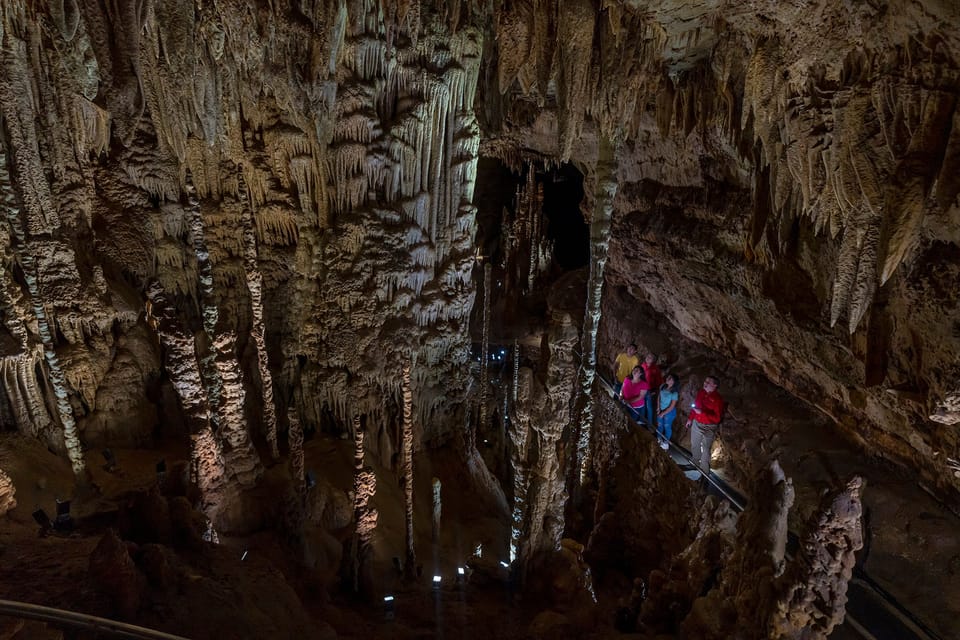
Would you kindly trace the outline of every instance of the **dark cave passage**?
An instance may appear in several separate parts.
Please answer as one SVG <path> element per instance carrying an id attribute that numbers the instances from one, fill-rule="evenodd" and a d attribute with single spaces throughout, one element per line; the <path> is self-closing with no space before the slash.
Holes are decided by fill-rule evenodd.
<path id="1" fill-rule="evenodd" d="M 543 210 L 548 222 L 546 235 L 554 244 L 553 258 L 557 265 L 565 270 L 572 270 L 588 265 L 590 256 L 589 235 L 589 227 L 585 222 L 580 206 L 584 196 L 583 174 L 572 164 L 567 163 L 545 173 L 542 181 L 543 187 Z"/>

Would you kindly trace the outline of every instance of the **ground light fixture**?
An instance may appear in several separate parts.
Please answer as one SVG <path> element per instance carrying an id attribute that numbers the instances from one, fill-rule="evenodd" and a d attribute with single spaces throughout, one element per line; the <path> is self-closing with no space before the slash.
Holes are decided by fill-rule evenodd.
<path id="1" fill-rule="evenodd" d="M 395 599 L 393 595 L 387 595 L 383 597 L 384 611 L 384 618 L 389 621 L 394 620 L 395 616 Z"/>
<path id="2" fill-rule="evenodd" d="M 441 586 L 442 577 L 439 575 L 434 575 L 432 581 L 434 590 L 439 590 Z"/>

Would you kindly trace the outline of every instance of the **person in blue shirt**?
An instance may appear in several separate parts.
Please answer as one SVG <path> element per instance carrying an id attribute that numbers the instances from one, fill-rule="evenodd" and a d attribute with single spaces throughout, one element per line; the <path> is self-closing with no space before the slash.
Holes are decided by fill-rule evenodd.
<path id="1" fill-rule="evenodd" d="M 665 450 L 669 448 L 669 444 L 672 434 L 672 425 L 676 417 L 679 387 L 679 383 L 675 374 L 671 373 L 666 376 L 664 384 L 660 388 L 658 396 L 659 408 L 657 415 L 657 435 L 661 448 Z"/>

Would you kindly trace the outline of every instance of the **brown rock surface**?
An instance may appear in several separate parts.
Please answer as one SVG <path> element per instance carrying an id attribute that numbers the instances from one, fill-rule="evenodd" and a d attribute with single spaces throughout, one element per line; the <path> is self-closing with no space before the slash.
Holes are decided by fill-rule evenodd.
<path id="1" fill-rule="evenodd" d="M 80 492 L 83 530 L 68 570 L 101 539 L 90 571 L 127 617 L 141 609 L 139 577 L 120 539 L 100 535 L 135 492 L 130 538 L 201 555 L 208 525 L 244 541 L 280 526 L 299 561 L 284 576 L 264 563 L 237 589 L 151 547 L 142 558 L 155 585 L 176 584 L 198 600 L 167 601 L 195 613 L 226 600 L 213 621 L 229 633 L 297 633 L 308 625 L 290 582 L 330 583 L 339 534 L 355 517 L 337 468 L 314 468 L 317 486 L 307 490 L 305 452 L 348 432 L 354 416 L 364 416 L 364 458 L 378 478 L 378 536 L 370 544 L 386 575 L 397 548 L 397 472 L 404 462 L 409 554 L 420 535 L 424 465 L 446 444 L 462 490 L 484 514 L 475 533 L 452 528 L 451 558 L 418 551 L 418 564 L 463 562 L 482 541 L 501 558 L 517 553 L 519 581 L 568 536 L 594 532 L 586 556 L 615 573 L 648 574 L 661 588 L 637 614 L 651 630 L 673 632 L 682 624 L 708 638 L 733 633 L 721 610 L 762 633 L 778 605 L 784 637 L 808 623 L 824 634 L 837 621 L 856 539 L 857 489 L 849 488 L 845 515 L 819 520 L 805 551 L 809 572 L 792 574 L 783 563 L 783 541 L 795 492 L 802 520 L 814 516 L 817 490 L 838 487 L 866 455 L 896 462 L 902 474 L 863 499 L 878 522 L 868 568 L 893 581 L 921 566 L 954 583 L 922 555 L 956 557 L 956 534 L 940 535 L 931 521 L 952 523 L 960 492 L 960 58 L 960 4 L 946 0 L 692 2 L 585 0 L 523 0 L 496 3 L 395 1 L 35 2 L 0 0 L 0 469 L 0 513 L 22 528 L 29 508 Z M 647 440 L 631 434 L 591 383 L 593 364 L 620 348 L 638 306 L 653 310 L 661 330 L 715 351 L 702 362 L 748 368 L 813 408 L 818 443 L 804 443 L 789 417 L 731 407 L 714 462 L 769 512 L 743 514 L 736 553 L 729 512 L 701 497 Z M 560 278 L 557 212 L 544 210 L 549 182 L 566 162 L 584 181 L 580 214 L 594 227 L 588 307 L 577 275 Z M 512 394 L 487 360 L 473 368 L 473 333 L 515 348 Z M 490 212 L 473 201 L 481 157 L 510 177 L 491 187 Z M 92 461 L 102 448 L 152 450 L 108 474 Z M 550 636 L 582 621 L 550 614 L 517 626 Z M 483 330 L 470 330 L 480 260 L 488 275 Z M 758 586 L 732 587 L 750 571 L 790 582 L 791 597 Z M 666 357 L 685 368 L 684 404 L 708 368 Z M 910 497 L 917 480 L 947 506 L 921 510 Z M 951 619 L 951 606 L 910 584 L 911 598 Z M 154 493 L 153 449 L 170 455 L 169 476 Z M 255 597 L 260 587 L 275 589 L 285 627 Z M 742 399 L 770 388 L 738 378 L 724 386 Z M 513 532 L 499 530 L 507 497 L 514 503 Z M 641 505 L 628 502 L 627 480 L 643 480 Z M 760 484 L 752 478 L 779 457 L 785 467 Z M 46 449 L 70 461 L 72 481 Z M 71 544 L 58 538 L 35 543 L 46 550 Z M 823 545 L 843 547 L 833 559 L 822 556 Z M 891 527 L 906 513 L 910 531 Z"/>

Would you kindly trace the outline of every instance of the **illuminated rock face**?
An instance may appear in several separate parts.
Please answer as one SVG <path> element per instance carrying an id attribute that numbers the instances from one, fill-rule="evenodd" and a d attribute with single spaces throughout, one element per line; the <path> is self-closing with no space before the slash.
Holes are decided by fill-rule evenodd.
<path id="1" fill-rule="evenodd" d="M 960 146 L 956 51 L 960 51 L 960 7 L 952 2 L 833 3 L 607 2 L 540 0 L 488 4 L 348 1 L 268 2 L 264 0 L 44 3 L 7 0 L 0 7 L 0 137 L 2 141 L 0 240 L 0 414 L 7 423 L 67 454 L 78 477 L 85 471 L 81 444 L 148 443 L 165 410 L 145 398 L 176 395 L 194 447 L 194 472 L 213 496 L 225 482 L 252 487 L 263 470 L 253 443 L 264 438 L 274 454 L 293 413 L 304 432 L 320 428 L 327 412 L 345 426 L 354 415 L 365 415 L 367 454 L 386 461 L 399 446 L 387 426 L 401 414 L 403 364 L 410 363 L 412 448 L 444 439 L 463 426 L 474 292 L 476 211 L 472 201 L 479 154 L 515 167 L 574 161 L 592 184 L 583 207 L 611 210 L 610 254 L 590 287 L 623 287 L 652 306 L 688 337 L 736 358 L 757 362 L 770 379 L 825 412 L 866 447 L 910 464 L 941 490 L 956 489 L 960 368 L 958 326 Z M 546 396 L 517 411 L 523 507 L 541 510 L 527 532 L 533 548 L 559 544 L 560 463 L 552 451 L 566 426 L 578 328 L 555 319 L 547 384 L 523 377 L 522 396 Z M 505 243 L 511 252 L 529 242 L 528 262 L 506 278 L 533 290 L 545 271 L 536 185 L 531 177 Z M 592 299 L 586 347 L 604 339 L 603 304 Z M 598 167 L 601 139 L 617 149 L 615 177 Z M 151 290 L 165 300 L 148 321 L 142 312 Z M 533 442 L 542 458 L 525 459 Z"/>
<path id="2" fill-rule="evenodd" d="M 957 163 L 959 146 L 955 47 L 960 43 L 960 6 L 932 2 L 894 2 L 851 8 L 823 3 L 789 4 L 764 1 L 737 9 L 715 3 L 606 3 L 594 22 L 540 14 L 550 2 L 504 4 L 497 21 L 499 61 L 480 95 L 500 90 L 495 134 L 483 140 L 481 149 L 511 164 L 513 154 L 570 157 L 590 168 L 598 161 L 601 138 L 622 139 L 606 286 L 620 286 L 661 313 L 687 337 L 732 357 L 759 363 L 769 378 L 834 418 L 843 431 L 866 448 L 919 469 L 928 484 L 953 493 L 960 484 L 960 476 L 949 460 L 958 443 L 957 387 L 960 376 L 958 281 L 960 270 Z M 592 47 L 572 57 L 565 48 L 583 47 L 578 28 L 592 31 Z M 577 67 L 590 55 L 592 73 L 584 80 Z"/>
<path id="3" fill-rule="evenodd" d="M 416 441 L 446 435 L 460 414 L 468 349 L 467 322 L 473 304 L 474 178 L 480 136 L 473 109 L 483 38 L 477 17 L 444 15 L 418 7 L 369 14 L 366 3 L 317 2 L 295 10 L 254 2 L 220 3 L 162 2 L 144 9 L 7 2 L 0 13 L 3 160 L 4 210 L 2 254 L 4 326 L 12 351 L 3 353 L 3 414 L 21 432 L 45 438 L 70 454 L 78 474 L 82 469 L 78 436 L 89 443 L 145 444 L 159 419 L 121 393 L 144 397 L 169 362 L 160 363 L 157 334 L 138 319 L 150 281 L 161 285 L 184 359 L 199 362 L 201 388 L 178 388 L 181 397 L 201 396 L 229 478 L 249 487 L 263 471 L 250 439 L 264 437 L 276 455 L 276 416 L 295 402 L 304 428 L 317 428 L 325 410 L 343 422 L 356 413 L 366 414 L 373 456 L 401 399 L 399 362 L 414 360 Z M 8 221 L 9 212 L 22 213 L 22 238 Z M 134 434 L 116 433 L 128 421 Z"/>
<path id="4" fill-rule="evenodd" d="M 0 516 L 4 515 L 10 510 L 17 506 L 17 502 L 15 498 L 16 489 L 11 478 L 2 470 L 0 470 Z"/>

